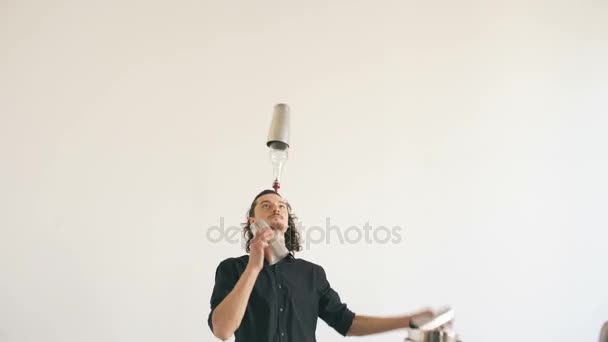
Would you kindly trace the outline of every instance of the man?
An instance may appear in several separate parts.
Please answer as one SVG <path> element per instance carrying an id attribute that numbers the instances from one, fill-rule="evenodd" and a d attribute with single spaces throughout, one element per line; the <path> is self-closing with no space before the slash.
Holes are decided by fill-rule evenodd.
<path id="1" fill-rule="evenodd" d="M 244 231 L 248 239 L 246 251 L 250 253 L 237 258 L 230 258 L 221 262 L 216 271 L 215 284 L 211 298 L 211 310 L 208 321 L 210 327 L 214 335 L 222 340 L 226 340 L 235 334 L 236 342 L 287 341 L 291 342 L 314 341 L 318 316 L 343 336 L 363 336 L 408 327 L 413 318 L 432 316 L 432 311 L 422 310 L 415 314 L 393 317 L 377 317 L 355 314 L 341 301 L 337 292 L 332 289 L 321 266 L 294 257 L 293 252 L 301 250 L 299 235 L 295 225 L 295 217 L 291 212 L 291 208 L 277 192 L 266 190 L 256 196 L 251 205 Z M 269 241 L 276 235 L 284 242 L 290 253 L 287 257 L 273 265 L 269 264 L 270 256 Z M 262 218 L 271 227 L 260 229 L 254 236 L 249 226 Z"/>

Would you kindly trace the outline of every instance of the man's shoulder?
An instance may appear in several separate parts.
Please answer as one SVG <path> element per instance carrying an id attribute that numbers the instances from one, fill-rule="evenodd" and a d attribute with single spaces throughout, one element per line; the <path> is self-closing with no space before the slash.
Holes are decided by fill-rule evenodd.
<path id="1" fill-rule="evenodd" d="M 249 256 L 250 255 L 246 254 L 241 256 L 235 257 L 230 257 L 223 260 L 218 264 L 218 269 L 230 269 L 243 270 L 247 265 L 249 260 Z M 323 271 L 323 267 L 316 263 L 302 258 L 291 256 L 289 262 L 294 264 L 301 268 L 317 271 Z"/>
<path id="2" fill-rule="evenodd" d="M 249 256 L 250 255 L 246 254 L 238 257 L 230 257 L 223 260 L 219 263 L 218 268 L 234 268 L 234 267 L 238 268 L 243 267 L 247 265 L 249 258 Z"/>
<path id="3" fill-rule="evenodd" d="M 295 258 L 294 256 L 293 261 L 304 267 L 312 269 L 316 271 L 324 269 L 320 265 L 302 258 Z"/>

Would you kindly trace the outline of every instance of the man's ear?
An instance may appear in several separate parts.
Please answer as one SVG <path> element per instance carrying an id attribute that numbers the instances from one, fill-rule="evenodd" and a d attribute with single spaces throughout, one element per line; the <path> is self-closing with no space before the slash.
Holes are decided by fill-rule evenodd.
<path id="1" fill-rule="evenodd" d="M 248 220 L 250 226 L 254 221 L 255 221 L 253 217 L 249 217 Z"/>

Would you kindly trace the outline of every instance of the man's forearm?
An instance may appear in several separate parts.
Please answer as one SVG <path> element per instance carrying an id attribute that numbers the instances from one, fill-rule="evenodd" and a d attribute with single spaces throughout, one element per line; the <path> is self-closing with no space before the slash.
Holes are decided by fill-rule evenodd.
<path id="1" fill-rule="evenodd" d="M 410 316 L 382 317 L 355 315 L 351 326 L 347 333 L 348 336 L 361 336 L 379 333 L 397 329 L 405 328 L 409 327 L 410 320 Z"/>
<path id="2" fill-rule="evenodd" d="M 214 335 L 222 340 L 226 340 L 231 337 L 234 332 L 239 327 L 243 317 L 254 285 L 259 272 L 251 269 L 247 268 L 236 283 L 234 288 L 214 310 L 212 316 L 212 323 Z"/>

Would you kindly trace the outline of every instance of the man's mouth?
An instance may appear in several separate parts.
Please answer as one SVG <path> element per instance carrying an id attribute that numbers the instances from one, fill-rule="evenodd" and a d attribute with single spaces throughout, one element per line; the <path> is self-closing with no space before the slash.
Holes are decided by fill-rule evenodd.
<path id="1" fill-rule="evenodd" d="M 282 219 L 283 217 L 280 215 L 274 215 L 270 217 L 272 219 L 276 217 L 278 217 Z"/>

